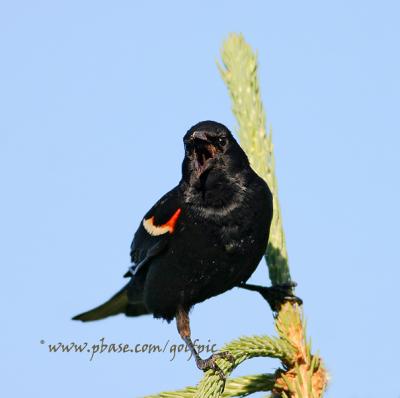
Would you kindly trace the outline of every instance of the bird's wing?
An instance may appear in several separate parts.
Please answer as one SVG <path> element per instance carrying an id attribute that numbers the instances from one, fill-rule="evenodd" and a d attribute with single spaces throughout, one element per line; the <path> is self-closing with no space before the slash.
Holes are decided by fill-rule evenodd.
<path id="1" fill-rule="evenodd" d="M 165 195 L 147 212 L 134 236 L 130 251 L 132 265 L 125 275 L 127 277 L 135 275 L 139 272 L 143 272 L 150 263 L 152 259 L 160 254 L 166 249 L 171 238 L 172 237 L 179 222 L 182 210 L 179 189 L 180 188 L 176 187 Z"/>
<path id="2" fill-rule="evenodd" d="M 151 259 L 161 254 L 168 246 L 170 240 L 179 224 L 179 219 L 182 211 L 180 197 L 178 188 L 175 188 L 166 194 L 147 212 L 135 234 L 131 247 L 131 255 L 132 265 L 125 276 L 130 277 L 145 272 L 148 267 L 151 263 Z M 132 278 L 128 284 L 110 299 L 103 304 L 89 311 L 78 315 L 73 318 L 74 320 L 91 321 L 100 319 L 120 313 L 124 313 L 129 316 L 136 316 L 149 313 L 142 300 L 142 290 L 138 288 L 135 282 L 136 278 Z"/>

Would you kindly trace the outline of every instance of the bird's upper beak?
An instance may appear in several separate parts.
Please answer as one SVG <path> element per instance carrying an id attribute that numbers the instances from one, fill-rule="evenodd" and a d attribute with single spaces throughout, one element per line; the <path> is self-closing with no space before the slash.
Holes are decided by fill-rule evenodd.
<path id="1" fill-rule="evenodd" d="M 197 139 L 205 141 L 208 141 L 208 138 L 205 132 L 203 131 L 196 131 L 192 134 L 191 139 L 191 140 L 195 140 Z"/>

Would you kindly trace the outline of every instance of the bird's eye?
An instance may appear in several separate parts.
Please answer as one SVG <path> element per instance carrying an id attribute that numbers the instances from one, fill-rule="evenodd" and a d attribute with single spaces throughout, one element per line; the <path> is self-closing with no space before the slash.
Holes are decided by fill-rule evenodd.
<path id="1" fill-rule="evenodd" d="M 218 143 L 222 146 L 224 146 L 226 142 L 225 138 L 220 138 L 222 137 L 218 138 Z"/>

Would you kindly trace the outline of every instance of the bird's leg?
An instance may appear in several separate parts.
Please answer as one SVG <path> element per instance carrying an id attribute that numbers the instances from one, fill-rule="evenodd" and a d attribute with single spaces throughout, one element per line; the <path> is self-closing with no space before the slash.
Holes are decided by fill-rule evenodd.
<path id="1" fill-rule="evenodd" d="M 273 311 L 279 311 L 280 306 L 286 301 L 295 302 L 301 305 L 303 301 L 298 297 L 293 294 L 293 289 L 296 285 L 295 281 L 290 283 L 268 287 L 243 283 L 238 285 L 238 287 L 248 290 L 255 291 L 259 292 L 262 296 L 269 304 Z"/>
<path id="2" fill-rule="evenodd" d="M 220 377 L 220 378 L 225 380 L 225 376 L 221 369 L 216 363 L 216 359 L 221 358 L 225 359 L 233 363 L 234 359 L 232 355 L 228 352 L 221 352 L 212 354 L 208 359 L 202 359 L 199 355 L 191 339 L 190 323 L 189 316 L 187 311 L 181 307 L 179 307 L 176 316 L 177 329 L 182 339 L 184 340 L 195 359 L 197 367 L 201 370 L 206 371 L 210 369 L 214 370 Z"/>

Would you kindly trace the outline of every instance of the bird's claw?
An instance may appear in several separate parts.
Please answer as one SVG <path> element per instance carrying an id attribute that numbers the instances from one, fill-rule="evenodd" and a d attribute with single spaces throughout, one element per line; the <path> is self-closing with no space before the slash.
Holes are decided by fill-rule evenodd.
<path id="1" fill-rule="evenodd" d="M 263 296 L 269 303 L 271 307 L 274 311 L 278 311 L 282 304 L 286 302 L 296 303 L 302 306 L 303 302 L 302 299 L 293 294 L 293 285 L 277 285 L 269 288 L 264 292 Z"/>
<path id="2" fill-rule="evenodd" d="M 232 365 L 235 361 L 235 359 L 231 353 L 227 352 L 218 352 L 220 353 L 215 353 L 210 356 L 209 358 L 205 359 L 200 359 L 200 358 L 196 360 L 196 364 L 199 369 L 205 371 L 212 370 L 216 373 L 217 373 L 221 380 L 225 381 L 226 377 L 224 373 L 221 369 L 216 363 L 216 360 L 221 358 L 226 360 L 232 363 Z"/>
<path id="3" fill-rule="evenodd" d="M 277 285 L 271 287 L 267 287 L 243 283 L 238 286 L 240 287 L 249 290 L 255 291 L 259 292 L 268 303 L 273 311 L 278 311 L 282 304 L 286 302 L 296 303 L 302 306 L 303 300 L 293 294 L 293 289 L 297 284 L 294 282 L 288 282 L 288 283 Z"/>
<path id="4" fill-rule="evenodd" d="M 272 286 L 273 287 L 268 288 L 272 294 L 276 294 L 278 296 L 284 301 L 289 301 L 293 303 L 295 302 L 299 304 L 300 305 L 304 304 L 303 303 L 302 299 L 293 294 L 293 288 L 298 285 L 294 282 L 293 282 L 285 284 Z"/>

